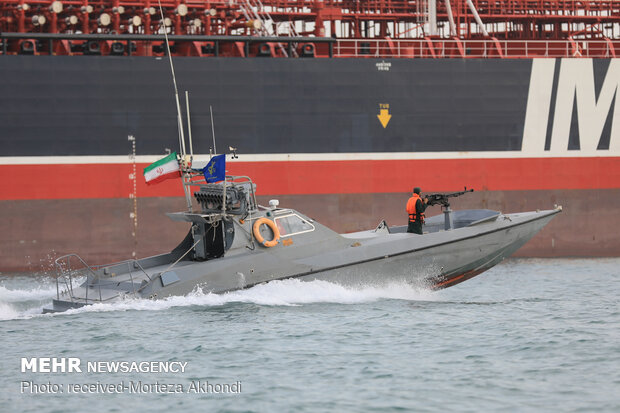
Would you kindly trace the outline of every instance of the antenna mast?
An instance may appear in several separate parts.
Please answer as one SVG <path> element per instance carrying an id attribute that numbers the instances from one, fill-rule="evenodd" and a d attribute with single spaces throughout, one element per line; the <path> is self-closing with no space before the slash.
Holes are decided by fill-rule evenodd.
<path id="1" fill-rule="evenodd" d="M 192 134 L 191 129 L 190 110 L 189 99 L 189 95 L 188 91 L 185 91 L 186 102 L 188 130 L 188 134 L 190 153 L 190 163 L 194 162 L 193 161 L 193 155 Z"/>
<path id="2" fill-rule="evenodd" d="M 214 120 L 212 111 L 212 107 L 210 104 L 210 110 L 211 122 L 212 130 L 213 148 L 213 153 L 217 155 L 216 144 L 214 129 Z"/>
<path id="3" fill-rule="evenodd" d="M 186 155 L 184 131 L 179 97 L 175 73 L 170 49 L 169 40 L 167 34 L 167 29 L 164 24 L 163 28 L 165 39 L 166 47 L 172 74 L 177 110 L 177 120 L 179 132 L 179 140 L 181 155 L 181 165 L 183 188 L 188 208 L 188 212 L 192 210 L 191 196 L 187 187 L 186 182 L 189 182 L 189 177 L 186 171 Z M 162 21 L 164 21 L 163 9 L 161 4 L 161 0 L 158 0 L 158 3 Z"/>

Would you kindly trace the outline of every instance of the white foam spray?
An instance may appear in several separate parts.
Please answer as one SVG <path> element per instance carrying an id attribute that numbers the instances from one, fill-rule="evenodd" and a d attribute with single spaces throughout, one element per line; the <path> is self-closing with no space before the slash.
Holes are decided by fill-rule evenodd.
<path id="1" fill-rule="evenodd" d="M 432 301 L 434 296 L 432 291 L 415 287 L 405 282 L 396 282 L 379 286 L 369 286 L 347 287 L 329 282 L 317 280 L 306 282 L 295 279 L 289 279 L 261 284 L 248 289 L 222 294 L 205 293 L 199 287 L 186 296 L 175 296 L 157 300 L 128 298 L 114 303 L 100 303 L 55 314 L 41 315 L 50 316 L 96 312 L 125 311 L 160 311 L 176 307 L 199 306 L 221 306 L 230 303 L 249 303 L 268 306 L 293 306 L 317 303 L 352 304 L 376 301 L 383 299 L 393 299 L 417 301 Z M 0 285 L 0 320 L 27 318 L 38 316 L 43 305 L 20 311 L 16 305 L 20 301 L 48 299 L 44 304 L 51 305 L 51 299 L 55 294 L 55 287 L 38 287 L 28 290 L 10 290 Z"/>
<path id="2" fill-rule="evenodd" d="M 49 299 L 52 295 L 56 295 L 56 289 L 55 285 L 47 285 L 37 284 L 34 288 L 25 290 L 23 289 L 14 289 L 8 288 L 4 285 L 0 285 L 0 303 L 14 303 L 18 302 L 42 300 Z"/>

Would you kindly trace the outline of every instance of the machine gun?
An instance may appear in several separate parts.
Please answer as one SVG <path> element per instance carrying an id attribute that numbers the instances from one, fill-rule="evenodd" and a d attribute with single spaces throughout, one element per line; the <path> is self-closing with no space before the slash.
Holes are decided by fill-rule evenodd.
<path id="1" fill-rule="evenodd" d="M 438 205 L 442 205 L 442 207 L 448 208 L 450 207 L 449 198 L 456 197 L 463 195 L 469 192 L 474 192 L 474 189 L 470 189 L 468 190 L 465 186 L 464 191 L 443 194 L 439 193 L 427 194 L 424 197 L 428 199 L 427 203 L 429 206 Z"/>
<path id="2" fill-rule="evenodd" d="M 461 196 L 468 192 L 473 192 L 475 189 L 469 189 L 469 190 L 465 187 L 463 191 L 444 194 L 438 193 L 428 194 L 424 195 L 427 200 L 427 205 L 431 206 L 436 205 L 442 205 L 442 209 L 444 214 L 444 228 L 446 231 L 450 230 L 454 228 L 454 224 L 449 199 L 455 197 Z"/>

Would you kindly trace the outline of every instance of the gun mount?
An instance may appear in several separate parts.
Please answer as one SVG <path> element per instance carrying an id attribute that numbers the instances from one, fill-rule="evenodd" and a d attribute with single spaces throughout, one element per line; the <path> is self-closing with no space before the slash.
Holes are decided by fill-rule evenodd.
<path id="1" fill-rule="evenodd" d="M 425 196 L 428 200 L 427 204 L 431 206 L 440 204 L 444 207 L 448 208 L 450 207 L 449 198 L 456 197 L 463 195 L 469 192 L 474 192 L 474 189 L 469 189 L 469 190 L 465 187 L 463 191 L 443 194 L 441 193 L 426 194 Z"/>
<path id="2" fill-rule="evenodd" d="M 234 184 L 229 186 L 224 190 L 223 184 L 211 184 L 201 185 L 200 190 L 194 193 L 195 198 L 200 203 L 202 209 L 202 213 L 216 213 L 221 212 L 223 208 L 224 196 L 226 197 L 226 212 L 235 215 L 242 215 L 247 213 L 248 209 L 254 209 L 253 199 L 250 195 L 252 191 L 250 187 L 251 183 Z"/>
<path id="3" fill-rule="evenodd" d="M 450 230 L 454 228 L 452 213 L 453 212 L 450 207 L 450 198 L 458 197 L 466 193 L 470 192 L 474 192 L 474 189 L 469 189 L 469 190 L 465 187 L 463 191 L 456 192 L 443 194 L 439 193 L 426 194 L 424 198 L 428 199 L 427 200 L 426 204 L 430 206 L 437 205 L 441 205 L 444 214 L 445 222 L 445 231 Z"/>

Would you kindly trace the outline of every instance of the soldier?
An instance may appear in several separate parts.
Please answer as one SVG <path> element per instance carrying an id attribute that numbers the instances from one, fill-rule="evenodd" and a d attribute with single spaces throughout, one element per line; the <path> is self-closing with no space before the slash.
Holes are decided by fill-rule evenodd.
<path id="1" fill-rule="evenodd" d="M 406 208 L 408 215 L 409 220 L 407 232 L 411 233 L 415 233 L 421 235 L 423 234 L 422 227 L 425 218 L 424 213 L 427 207 L 427 198 L 422 199 L 420 196 L 421 190 L 419 187 L 414 187 L 412 197 L 408 200 Z"/>

